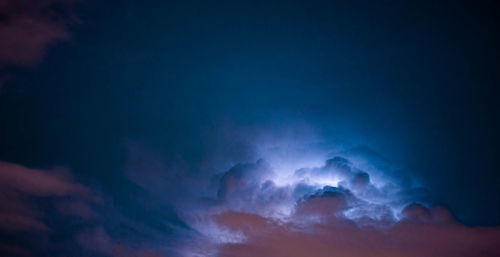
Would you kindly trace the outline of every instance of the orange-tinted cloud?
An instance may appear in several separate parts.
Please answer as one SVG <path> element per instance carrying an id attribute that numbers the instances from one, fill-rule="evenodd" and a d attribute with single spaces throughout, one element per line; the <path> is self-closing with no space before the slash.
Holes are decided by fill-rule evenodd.
<path id="1" fill-rule="evenodd" d="M 300 224 L 292 222 L 278 222 L 255 214 L 228 212 L 216 217 L 219 224 L 231 230 L 244 233 L 246 238 L 243 242 L 235 243 L 227 243 L 220 245 L 218 256 L 225 257 L 237 256 L 241 257 L 250 256 L 297 257 L 311 256 L 320 257 L 369 257 L 379 256 L 410 257 L 439 256 L 459 257 L 500 256 L 499 240 L 500 236 L 500 228 L 475 228 L 467 227 L 456 222 L 434 223 L 423 222 L 410 219 L 405 219 L 392 226 L 384 228 L 376 228 L 369 226 L 359 226 L 352 222 L 340 219 L 333 219 L 327 222 Z"/>

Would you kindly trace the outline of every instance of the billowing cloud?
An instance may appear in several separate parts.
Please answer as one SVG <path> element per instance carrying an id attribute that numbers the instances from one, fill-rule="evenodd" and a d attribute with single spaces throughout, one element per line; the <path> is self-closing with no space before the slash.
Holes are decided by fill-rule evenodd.
<path id="1" fill-rule="evenodd" d="M 40 252 L 67 255 L 122 257 L 127 256 L 205 256 L 210 257 L 249 256 L 296 257 L 303 256 L 406 256 L 410 257 L 433 256 L 500 256 L 500 227 L 469 227 L 460 223 L 447 208 L 433 202 L 424 188 L 402 175 L 393 175 L 398 172 L 388 161 L 366 149 L 330 152 L 320 155 L 325 160 L 321 163 L 299 156 L 301 151 L 290 151 L 294 154 L 272 154 L 280 151 L 277 146 L 271 151 L 254 151 L 265 154 L 253 161 L 238 163 L 224 171 L 203 174 L 189 171 L 187 164 L 148 151 L 136 144 L 129 144 L 128 162 L 124 171 L 128 182 L 122 184 L 124 200 L 79 182 L 67 168 L 35 169 L 9 163 L 0 163 L 1 220 L 0 224 L 1 238 L 0 251 L 11 256 L 38 256 Z M 284 165 L 289 157 L 292 165 Z"/>
<path id="2" fill-rule="evenodd" d="M 194 214 L 185 216 L 188 223 L 200 232 L 206 243 L 196 249 L 201 256 L 321 256 L 412 256 L 496 256 L 500 254 L 498 243 L 500 227 L 467 227 L 456 220 L 448 209 L 429 200 L 427 192 L 417 184 L 401 178 L 390 179 L 390 164 L 382 158 L 370 155 L 377 158 L 377 165 L 367 165 L 369 158 L 363 160 L 359 151 L 343 151 L 337 155 L 326 159 L 323 165 L 315 167 L 302 167 L 286 171 L 274 169 L 273 164 L 261 159 L 255 162 L 239 164 L 216 176 L 219 181 L 215 200 L 202 202 L 199 209 L 190 210 Z"/>

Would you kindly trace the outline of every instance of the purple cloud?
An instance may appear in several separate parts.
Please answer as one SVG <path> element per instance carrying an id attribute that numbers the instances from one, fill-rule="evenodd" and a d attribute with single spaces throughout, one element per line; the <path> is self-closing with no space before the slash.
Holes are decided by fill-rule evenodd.
<path id="1" fill-rule="evenodd" d="M 0 14 L 3 18 L 0 22 L 0 54 L 0 67 L 11 66 L 32 66 L 38 64 L 44 57 L 47 47 L 60 41 L 69 39 L 68 24 L 76 19 L 73 17 L 57 12 L 57 7 L 63 6 L 66 10 L 70 10 L 75 0 L 41 0 L 37 1 L 21 0 L 0 0 Z"/>

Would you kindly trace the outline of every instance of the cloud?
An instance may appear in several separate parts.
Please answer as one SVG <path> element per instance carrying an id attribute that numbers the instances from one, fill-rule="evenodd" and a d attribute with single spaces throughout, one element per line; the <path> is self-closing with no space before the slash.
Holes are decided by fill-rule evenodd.
<path id="1" fill-rule="evenodd" d="M 36 169 L 6 162 L 0 162 L 0 243 L 0 252 L 2 256 L 106 256 L 115 257 L 132 256 L 141 257 L 166 256 L 158 253 L 151 244 L 162 238 L 149 229 L 139 220 L 133 220 L 118 209 L 109 196 L 94 188 L 84 185 L 75 178 L 68 168 Z M 133 231 L 123 231 L 123 226 Z"/>
<path id="2" fill-rule="evenodd" d="M 2 218 L 0 222 L 0 228 L 11 230 L 28 230 L 32 229 L 41 230 L 47 230 L 49 229 L 43 221 L 43 213 L 32 206 L 36 206 L 36 199 L 49 198 L 56 198 L 60 199 L 71 196 L 75 199 L 93 199 L 90 189 L 73 181 L 68 171 L 60 169 L 56 169 L 48 171 L 33 169 L 18 165 L 4 162 L 0 162 L 0 203 L 1 201 L 0 215 Z"/>
<path id="3" fill-rule="evenodd" d="M 241 164 L 236 165 L 226 172 L 225 172 L 220 180 L 220 185 L 217 193 L 217 197 L 221 200 L 228 200 L 232 198 L 242 198 L 249 195 L 252 195 L 252 193 L 249 194 L 250 191 L 254 191 L 261 181 L 263 176 L 272 172 L 269 166 L 264 160 L 259 160 L 255 163 Z M 234 195 L 239 194 L 239 197 Z"/>
<path id="4" fill-rule="evenodd" d="M 22 0 L 0 0 L 0 16 L 2 16 L 0 23 L 0 57 L 0 67 L 13 66 L 32 66 L 38 64 L 44 57 L 47 47 L 60 41 L 69 39 L 68 24 L 75 20 L 67 11 L 71 9 L 71 5 L 76 1 L 72 0 L 40 0 L 36 1 Z M 62 9 L 66 12 L 58 11 Z"/>
<path id="5" fill-rule="evenodd" d="M 85 249 L 89 250 L 93 252 L 107 255 L 111 255 L 113 247 L 113 243 L 112 240 L 106 231 L 101 227 L 94 228 L 88 228 L 84 230 L 78 235 L 77 239 L 79 244 Z"/>
<path id="6" fill-rule="evenodd" d="M 105 256 L 118 257 L 165 257 L 165 255 L 161 255 L 153 251 L 145 249 L 134 249 L 113 241 L 109 234 L 101 227 L 97 227 L 84 230 L 78 235 L 77 239 L 79 243 L 84 249 L 89 251 L 93 255 L 97 254 Z"/>
<path id="7" fill-rule="evenodd" d="M 363 151 L 343 151 L 326 159 L 322 165 L 277 171 L 275 163 L 260 159 L 256 162 L 240 163 L 216 176 L 219 182 L 215 201 L 204 201 L 197 207 L 188 210 L 195 215 L 185 215 L 186 222 L 200 233 L 200 245 L 186 245 L 202 256 L 271 256 L 275 257 L 322 256 L 399 256 L 417 257 L 426 256 L 500 256 L 499 240 L 500 236 L 500 227 L 467 227 L 456 220 L 447 208 L 437 205 L 428 199 L 424 189 L 407 179 L 391 178 L 386 176 L 388 170 L 392 170 L 389 161 L 372 151 L 363 147 Z M 368 153 L 367 159 L 363 159 L 363 153 Z"/>
<path id="8" fill-rule="evenodd" d="M 191 167 L 183 161 L 155 154 L 138 145 L 128 145 L 130 149 L 124 174 L 127 181 L 121 182 L 119 195 L 111 195 L 79 182 L 67 168 L 37 169 L 4 162 L 0 162 L 0 240 L 0 251 L 10 256 L 39 256 L 42 252 L 54 255 L 119 257 L 196 256 L 220 257 L 233 256 L 338 256 L 411 256 L 496 256 L 500 254 L 499 243 L 500 227 L 468 227 L 457 221 L 448 209 L 429 200 L 418 184 L 386 176 L 388 170 L 393 170 L 389 162 L 376 155 L 376 165 L 370 165 L 373 152 L 365 161 L 361 152 L 342 151 L 325 155 L 323 163 L 309 162 L 306 157 L 292 166 L 282 165 L 288 158 L 299 159 L 292 154 L 276 156 L 271 153 L 272 158 L 238 163 L 221 172 L 214 169 L 213 173 L 189 173 Z"/>
<path id="9" fill-rule="evenodd" d="M 306 167 L 295 170 L 288 170 L 288 174 L 281 174 L 273 169 L 273 165 L 261 159 L 254 163 L 237 164 L 219 176 L 219 184 L 217 195 L 220 205 L 235 211 L 246 211 L 278 217 L 289 216 L 295 209 L 301 211 L 312 210 L 315 202 L 330 203 L 337 206 L 342 211 L 339 215 L 348 216 L 352 219 L 397 219 L 397 215 L 408 202 L 408 188 L 403 188 L 396 182 L 382 178 L 377 178 L 378 184 L 372 183 L 370 175 L 345 157 L 336 156 L 326 160 L 322 166 L 316 167 Z M 321 203 L 317 208 L 324 207 Z M 417 200 L 417 196 L 410 199 Z"/>
<path id="10" fill-rule="evenodd" d="M 292 223 L 279 223 L 271 219 L 253 214 L 227 212 L 216 217 L 220 225 L 233 230 L 243 231 L 246 237 L 245 241 L 241 243 L 227 243 L 220 246 L 218 256 L 271 256 L 275 257 L 330 256 L 346 257 L 351 256 L 393 256 L 404 257 L 431 256 L 498 256 L 500 252 L 498 244 L 498 239 L 500 232 L 499 228 L 469 228 L 459 224 L 444 224 L 401 222 L 385 229 L 379 229 L 371 227 L 361 227 L 340 218 L 332 221 L 302 226 Z"/>
<path id="11" fill-rule="evenodd" d="M 2 184 L 3 188 L 35 196 L 61 196 L 73 194 L 89 194 L 89 189 L 79 184 L 73 182 L 68 171 L 64 170 L 58 170 L 44 171 L 36 169 L 32 169 L 22 166 L 10 163 L 0 162 L 0 184 Z"/>
<path id="12" fill-rule="evenodd" d="M 346 210 L 348 207 L 348 198 L 352 197 L 349 191 L 342 188 L 326 187 L 325 188 L 301 201 L 296 205 L 295 215 L 303 216 L 308 218 L 315 217 L 320 217 L 325 216 L 336 215 L 340 212 Z"/>

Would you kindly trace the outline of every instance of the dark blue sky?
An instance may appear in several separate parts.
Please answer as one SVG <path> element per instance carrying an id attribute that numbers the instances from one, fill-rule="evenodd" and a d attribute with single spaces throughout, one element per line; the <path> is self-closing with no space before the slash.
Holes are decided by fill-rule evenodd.
<path id="1" fill-rule="evenodd" d="M 70 11 L 56 4 L 54 11 L 74 19 L 64 26 L 70 37 L 48 44 L 43 60 L 34 65 L 4 65 L 1 72 L 5 78 L 0 92 L 0 160 L 40 168 L 62 165 L 70 167 L 84 181 L 97 185 L 119 201 L 129 197 L 129 182 L 125 177 L 128 142 L 135 142 L 170 161 L 181 160 L 188 174 L 196 174 L 216 143 L 229 153 L 227 158 L 234 162 L 241 161 L 247 153 L 244 148 L 216 141 L 221 127 L 229 126 L 235 128 L 258 127 L 273 131 L 308 123 L 326 142 L 369 147 L 403 169 L 399 172 L 419 178 L 437 201 L 449 207 L 461 222 L 471 225 L 500 225 L 499 112 L 499 7 L 494 1 L 231 1 L 88 1 L 78 2 Z"/>

